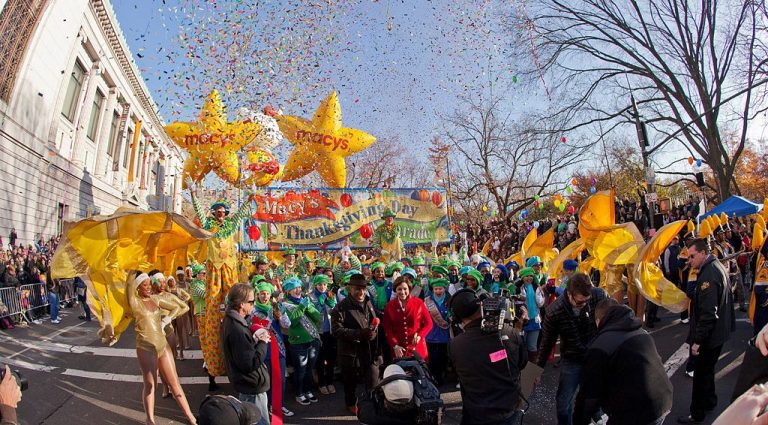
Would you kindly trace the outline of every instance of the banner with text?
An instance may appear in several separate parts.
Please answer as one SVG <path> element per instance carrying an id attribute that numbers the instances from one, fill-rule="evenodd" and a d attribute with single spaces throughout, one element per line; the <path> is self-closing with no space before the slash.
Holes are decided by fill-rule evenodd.
<path id="1" fill-rule="evenodd" d="M 253 197 L 252 216 L 243 223 L 242 246 L 245 251 L 278 249 L 285 246 L 292 246 L 298 249 L 333 249 L 342 247 L 345 238 L 349 237 L 352 248 L 370 248 L 375 230 L 383 222 L 381 215 L 387 207 L 396 214 L 395 222 L 399 229 L 404 244 L 424 244 L 436 241 L 441 243 L 450 241 L 450 231 L 448 223 L 446 193 L 441 189 L 326 189 L 274 188 L 257 191 Z"/>

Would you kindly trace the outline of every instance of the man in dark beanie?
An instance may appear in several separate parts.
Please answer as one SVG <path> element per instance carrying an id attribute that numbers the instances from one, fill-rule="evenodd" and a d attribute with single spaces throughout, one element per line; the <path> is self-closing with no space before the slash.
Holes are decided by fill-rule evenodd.
<path id="1" fill-rule="evenodd" d="M 379 383 L 379 368 L 382 363 L 381 350 L 377 337 L 379 320 L 376 315 L 373 305 L 368 295 L 367 282 L 364 275 L 360 273 L 350 275 L 346 288 L 348 294 L 342 301 L 338 303 L 331 313 L 331 333 L 337 340 L 338 363 L 342 370 L 345 403 L 348 410 L 353 414 L 357 414 L 356 408 L 357 398 L 356 390 L 358 373 L 363 376 L 366 391 L 370 390 Z"/>
<path id="2" fill-rule="evenodd" d="M 610 297 L 598 302 L 595 313 L 597 325 L 597 334 L 587 351 L 583 366 L 580 387 L 577 397 L 573 425 L 588 425 L 600 408 L 609 415 L 608 424 L 645 425 L 661 425 L 672 406 L 672 386 L 652 337 L 642 327 L 642 323 L 628 306 L 620 305 Z"/>
<path id="3" fill-rule="evenodd" d="M 243 402 L 232 396 L 222 395 L 216 395 L 212 396 L 208 395 L 201 404 L 198 417 L 198 425 L 238 425 L 242 424 L 255 425 L 267 425 L 267 421 L 262 417 L 259 410 L 251 403 Z"/>
<path id="4" fill-rule="evenodd" d="M 520 400 L 520 372 L 527 363 L 527 351 L 517 330 L 506 323 L 500 332 L 486 333 L 481 330 L 481 301 L 472 289 L 462 289 L 454 294 L 449 305 L 454 321 L 460 321 L 464 331 L 450 342 L 450 356 L 459 379 L 462 399 L 462 425 L 502 425 L 518 423 L 520 412 L 518 408 Z"/>

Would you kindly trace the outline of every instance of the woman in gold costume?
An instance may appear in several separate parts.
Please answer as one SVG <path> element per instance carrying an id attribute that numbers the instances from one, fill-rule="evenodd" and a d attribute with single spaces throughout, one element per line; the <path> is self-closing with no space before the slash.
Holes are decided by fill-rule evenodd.
<path id="1" fill-rule="evenodd" d="M 155 387 L 157 383 L 158 371 L 169 386 L 175 400 L 191 424 L 196 424 L 196 419 L 192 413 L 184 393 L 181 387 L 173 359 L 163 329 L 174 319 L 188 311 L 188 305 L 174 296 L 168 297 L 152 295 L 152 285 L 150 277 L 144 272 L 135 277 L 129 276 L 127 288 L 127 297 L 135 323 L 137 354 L 144 384 L 142 394 L 142 399 L 146 415 L 146 424 L 154 424 Z"/>

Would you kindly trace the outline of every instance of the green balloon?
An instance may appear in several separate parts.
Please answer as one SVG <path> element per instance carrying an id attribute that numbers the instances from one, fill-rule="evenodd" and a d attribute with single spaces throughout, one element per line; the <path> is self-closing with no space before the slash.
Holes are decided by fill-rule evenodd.
<path id="1" fill-rule="evenodd" d="M 539 195 L 535 195 L 534 198 L 537 202 L 540 198 Z"/>
<path id="2" fill-rule="evenodd" d="M 540 202 L 539 207 L 540 210 L 544 208 L 544 206 L 542 202 L 541 204 Z"/>
<path id="3" fill-rule="evenodd" d="M 566 187 L 566 191 L 568 194 L 572 193 L 572 188 L 569 186 Z"/>
<path id="4" fill-rule="evenodd" d="M 559 209 L 561 212 L 564 211 L 566 206 L 564 206 L 566 205 L 562 203 L 559 205 Z"/>
<path id="5" fill-rule="evenodd" d="M 518 81 L 518 78 L 515 74 L 512 78 L 512 82 L 515 83 L 519 82 Z"/>

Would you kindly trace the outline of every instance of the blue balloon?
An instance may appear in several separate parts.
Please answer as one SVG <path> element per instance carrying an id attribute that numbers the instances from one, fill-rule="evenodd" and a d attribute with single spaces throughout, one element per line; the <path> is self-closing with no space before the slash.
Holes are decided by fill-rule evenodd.
<path id="1" fill-rule="evenodd" d="M 537 221 L 533 221 L 535 222 L 533 224 L 534 228 L 538 229 L 540 225 L 541 224 Z"/>
<path id="2" fill-rule="evenodd" d="M 593 193 L 593 195 L 596 191 L 596 189 L 593 185 L 590 189 L 590 193 Z"/>
<path id="3" fill-rule="evenodd" d="M 701 167 L 702 165 L 702 161 L 701 159 L 697 159 L 696 162 L 697 167 Z"/>

